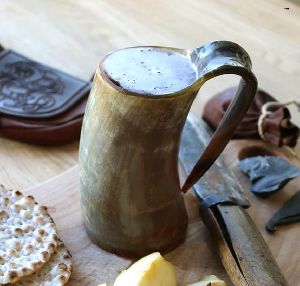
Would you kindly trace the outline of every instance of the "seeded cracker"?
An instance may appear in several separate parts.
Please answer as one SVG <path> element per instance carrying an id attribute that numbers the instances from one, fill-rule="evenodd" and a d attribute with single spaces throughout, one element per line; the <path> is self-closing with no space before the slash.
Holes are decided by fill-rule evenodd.
<path id="1" fill-rule="evenodd" d="M 52 219 L 47 212 L 47 208 L 37 204 L 32 196 L 24 196 L 21 192 L 4 189 L 4 186 L 0 185 L 0 285 L 4 285 L 10 283 L 14 283 L 23 277 L 31 274 L 41 268 L 49 259 L 51 255 L 56 249 L 59 242 L 56 229 Z"/>
<path id="2" fill-rule="evenodd" d="M 71 256 L 69 252 L 61 242 L 60 244 L 55 252 L 51 257 L 49 261 L 40 269 L 36 272 L 29 276 L 23 278 L 14 284 L 14 286 L 60 286 L 65 285 L 68 281 L 72 271 L 72 267 Z"/>

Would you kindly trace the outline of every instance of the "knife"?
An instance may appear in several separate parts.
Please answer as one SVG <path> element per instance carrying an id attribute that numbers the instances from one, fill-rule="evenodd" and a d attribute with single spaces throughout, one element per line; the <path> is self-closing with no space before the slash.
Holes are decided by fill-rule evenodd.
<path id="1" fill-rule="evenodd" d="M 192 188 L 200 202 L 200 211 L 202 219 L 212 235 L 215 239 L 216 247 L 222 263 L 234 285 L 239 286 L 284 286 L 288 284 L 262 236 L 244 208 L 251 207 L 242 189 L 233 174 L 226 166 L 222 158 L 218 158 L 212 166 L 205 174 Z M 190 113 L 188 117 L 183 131 L 179 153 L 179 157 L 180 163 L 187 175 L 192 171 L 197 159 L 211 138 L 211 131 L 205 123 Z"/>

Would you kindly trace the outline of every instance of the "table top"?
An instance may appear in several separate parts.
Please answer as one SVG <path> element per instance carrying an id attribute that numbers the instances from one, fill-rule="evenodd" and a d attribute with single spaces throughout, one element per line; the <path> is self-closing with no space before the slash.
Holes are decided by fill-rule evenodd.
<path id="1" fill-rule="evenodd" d="M 90 79 L 102 57 L 112 50 L 135 45 L 159 45 L 186 48 L 196 47 L 213 40 L 229 40 L 237 42 L 247 50 L 252 58 L 254 71 L 257 76 L 260 86 L 279 100 L 299 98 L 300 66 L 300 8 L 295 0 L 291 2 L 280 0 L 265 1 L 251 0 L 240 2 L 233 0 L 200 0 L 174 0 L 164 1 L 152 0 L 128 1 L 88 0 L 84 1 L 74 0 L 47 1 L 29 0 L 2 0 L 0 7 L 1 24 L 0 29 L 0 41 L 5 47 L 13 49 L 31 58 L 85 79 Z M 8 187 L 21 189 L 34 185 L 58 174 L 77 163 L 78 142 L 60 147 L 41 147 L 24 144 L 0 138 L 0 182 Z M 200 116 L 203 104 L 212 95 L 230 85 L 237 83 L 238 78 L 234 76 L 223 76 L 207 83 L 201 90 L 191 110 Z M 292 109 L 293 121 L 300 126 L 300 113 Z M 296 149 L 299 155 L 299 143 Z"/>

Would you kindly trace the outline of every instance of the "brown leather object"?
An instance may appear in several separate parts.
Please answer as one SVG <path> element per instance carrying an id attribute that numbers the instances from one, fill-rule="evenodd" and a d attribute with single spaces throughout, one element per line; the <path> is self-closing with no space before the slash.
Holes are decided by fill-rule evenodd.
<path id="1" fill-rule="evenodd" d="M 78 140 L 80 136 L 82 121 L 86 104 L 86 99 L 82 99 L 78 104 L 68 111 L 49 120 L 43 121 L 22 119 L 11 116 L 3 116 L 0 118 L 1 132 L 0 131 L 1 136 L 27 143 L 39 145 L 46 145 L 50 146 L 66 144 L 75 140 Z"/>
<path id="2" fill-rule="evenodd" d="M 86 103 L 91 83 L 79 79 L 57 70 L 33 61 L 19 54 L 9 50 L 3 50 L 0 54 L 0 135 L 12 139 L 32 144 L 47 145 L 58 145 L 68 143 L 79 138 Z"/>
<path id="3" fill-rule="evenodd" d="M 262 123 L 262 129 L 266 141 L 277 146 L 287 145 L 293 147 L 296 145 L 299 135 L 299 128 L 290 122 L 291 115 L 288 109 L 284 107 L 280 107 L 275 110 L 269 115 L 265 117 Z M 258 131 L 258 119 L 261 113 L 261 107 L 267 102 L 276 101 L 271 95 L 259 89 L 257 92 L 254 100 L 248 111 L 235 132 L 233 136 L 234 139 L 249 138 L 260 139 Z M 216 129 L 231 101 L 237 89 L 235 86 L 227 89 L 220 93 L 219 93 L 209 100 L 205 106 L 203 114 L 203 119 L 214 129 Z"/>

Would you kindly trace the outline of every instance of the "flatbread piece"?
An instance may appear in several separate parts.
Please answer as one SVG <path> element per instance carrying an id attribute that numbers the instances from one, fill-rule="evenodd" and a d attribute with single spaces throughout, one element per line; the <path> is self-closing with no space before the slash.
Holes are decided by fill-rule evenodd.
<path id="1" fill-rule="evenodd" d="M 47 212 L 47 208 L 38 204 L 32 196 L 25 196 L 19 191 L 14 191 L 6 189 L 3 185 L 0 185 L 0 285 L 5 285 L 10 283 L 14 283 L 23 277 L 31 274 L 39 269 L 49 260 L 52 253 L 54 253 L 59 243 L 59 240 L 54 222 Z"/>
<path id="2" fill-rule="evenodd" d="M 51 257 L 49 261 L 40 269 L 36 272 L 29 276 L 23 278 L 14 284 L 14 286 L 60 286 L 65 285 L 68 281 L 70 277 L 72 270 L 72 266 L 71 255 L 62 242 L 60 244 L 55 252 Z"/>

